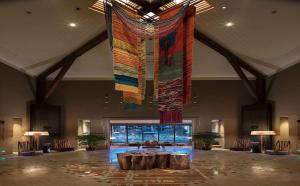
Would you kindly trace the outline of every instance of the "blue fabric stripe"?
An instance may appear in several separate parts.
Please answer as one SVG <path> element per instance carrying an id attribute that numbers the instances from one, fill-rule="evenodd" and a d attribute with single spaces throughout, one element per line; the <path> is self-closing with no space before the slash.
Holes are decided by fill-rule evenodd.
<path id="1" fill-rule="evenodd" d="M 138 87 L 138 80 L 137 78 L 133 78 L 128 76 L 120 75 L 116 75 L 115 73 L 115 82 L 120 84 L 124 84 L 133 86 Z"/>

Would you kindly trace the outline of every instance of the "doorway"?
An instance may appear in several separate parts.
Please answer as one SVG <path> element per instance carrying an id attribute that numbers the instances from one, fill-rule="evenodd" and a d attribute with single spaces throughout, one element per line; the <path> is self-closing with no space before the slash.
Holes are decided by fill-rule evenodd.
<path id="1" fill-rule="evenodd" d="M 225 135 L 224 124 L 223 120 L 221 120 L 215 119 L 217 120 L 212 120 L 211 123 L 211 132 L 219 134 L 221 137 L 216 139 L 216 140 L 218 144 L 215 144 L 215 147 L 224 148 L 225 148 Z"/>
<path id="2" fill-rule="evenodd" d="M 284 139 L 288 139 L 290 135 L 289 134 L 289 118 L 287 117 L 280 117 L 280 138 Z"/>

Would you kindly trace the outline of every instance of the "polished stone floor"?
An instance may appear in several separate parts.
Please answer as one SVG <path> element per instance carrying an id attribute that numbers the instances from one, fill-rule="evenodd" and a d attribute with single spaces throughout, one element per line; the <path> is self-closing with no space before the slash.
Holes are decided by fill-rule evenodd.
<path id="1" fill-rule="evenodd" d="M 143 171 L 121 171 L 116 164 L 111 162 L 109 152 L 105 150 L 102 151 L 88 152 L 83 151 L 60 153 L 55 153 L 33 157 L 16 157 L 10 156 L 5 159 L 0 160 L 0 186 L 46 186 L 50 185 L 59 186 L 95 185 L 100 186 L 108 185 L 121 186 L 121 185 L 136 186 L 140 185 L 157 186 L 197 185 L 220 186 L 228 185 L 233 186 L 262 186 L 266 185 L 275 186 L 300 186 L 300 159 L 297 155 L 283 156 L 275 156 L 260 154 L 253 154 L 246 152 L 212 151 L 192 151 L 193 158 L 190 170 L 162 170 L 158 169 Z"/>

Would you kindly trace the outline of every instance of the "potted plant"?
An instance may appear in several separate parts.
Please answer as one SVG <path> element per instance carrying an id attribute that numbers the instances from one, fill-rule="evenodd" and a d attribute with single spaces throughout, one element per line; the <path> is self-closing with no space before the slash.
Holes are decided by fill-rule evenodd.
<path id="1" fill-rule="evenodd" d="M 101 140 L 105 140 L 105 137 L 103 136 L 101 136 L 93 134 L 87 134 L 89 135 L 84 135 L 78 136 L 79 144 L 79 145 L 83 145 L 86 146 L 86 150 L 89 151 L 93 151 L 95 150 L 97 145 L 99 144 Z"/>
<path id="2" fill-rule="evenodd" d="M 212 144 L 215 144 L 216 142 L 215 138 L 221 138 L 221 135 L 217 133 L 211 132 L 201 132 L 193 134 L 193 140 L 196 141 L 200 141 L 201 143 L 201 149 L 204 150 L 211 150 L 212 148 Z"/>

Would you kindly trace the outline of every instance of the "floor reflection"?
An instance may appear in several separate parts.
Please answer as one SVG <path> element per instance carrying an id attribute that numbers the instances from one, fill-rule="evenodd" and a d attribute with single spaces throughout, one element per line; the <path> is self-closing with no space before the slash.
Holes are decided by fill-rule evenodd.
<path id="1" fill-rule="evenodd" d="M 173 146 L 161 148 L 149 148 L 145 149 L 136 147 L 113 147 L 113 145 L 110 149 L 109 154 L 109 159 L 110 163 L 116 163 L 118 162 L 117 158 L 117 154 L 120 153 L 128 152 L 133 151 L 163 151 L 175 153 L 185 153 L 190 155 L 190 159 L 192 162 L 193 156 L 193 148 L 190 146 L 183 146 L 179 147 L 177 146 L 175 147 Z"/>

